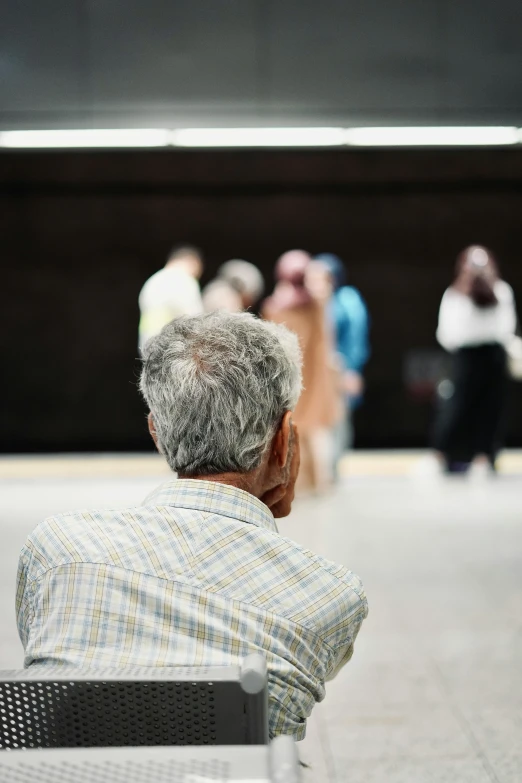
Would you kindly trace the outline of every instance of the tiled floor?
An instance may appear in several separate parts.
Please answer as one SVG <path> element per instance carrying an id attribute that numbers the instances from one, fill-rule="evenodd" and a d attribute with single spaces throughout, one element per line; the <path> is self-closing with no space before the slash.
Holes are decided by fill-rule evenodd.
<path id="1" fill-rule="evenodd" d="M 513 783 L 522 782 L 522 478 L 518 477 L 519 463 L 514 455 L 507 455 L 505 475 L 483 484 L 457 480 L 417 480 L 408 476 L 415 455 L 378 455 L 347 463 L 343 483 L 330 498 L 298 501 L 291 517 L 279 525 L 282 532 L 325 556 L 346 563 L 364 579 L 371 611 L 363 627 L 352 661 L 328 688 L 325 701 L 316 707 L 300 750 L 302 759 L 311 766 L 304 773 L 306 783 Z M 16 632 L 13 607 L 17 554 L 26 535 L 44 515 L 71 508 L 138 503 L 166 474 L 157 458 L 137 458 L 44 461 L 0 460 L 0 668 L 21 666 L 21 651 Z"/>

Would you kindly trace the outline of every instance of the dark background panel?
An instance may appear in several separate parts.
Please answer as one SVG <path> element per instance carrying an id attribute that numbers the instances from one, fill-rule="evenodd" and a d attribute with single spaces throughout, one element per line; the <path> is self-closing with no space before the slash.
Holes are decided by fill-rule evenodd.
<path id="1" fill-rule="evenodd" d="M 457 118 L 473 111 L 474 107 L 480 106 L 483 113 L 483 122 L 499 123 L 502 117 L 519 122 L 522 97 L 522 49 L 520 45 L 519 32 L 522 27 L 522 4 L 516 0 L 503 0 L 495 8 L 487 3 L 478 3 L 473 0 L 460 0 L 445 7 L 445 36 L 448 79 L 444 102 Z"/>
<path id="2" fill-rule="evenodd" d="M 0 129 L 95 127 L 159 127 L 309 124 L 313 125 L 418 124 L 519 124 L 522 110 L 522 48 L 519 44 L 522 10 L 519 0 L 396 0 L 332 0 L 326 4 L 311 0 L 203 0 L 193 3 L 164 0 L 47 0 L 0 1 Z"/>
<path id="3" fill-rule="evenodd" d="M 181 106 L 192 104 L 194 108 L 202 104 L 210 107 L 219 103 L 221 110 L 228 104 L 256 100 L 255 82 L 257 75 L 257 37 L 258 3 L 254 0 L 200 0 L 196 3 L 183 3 L 160 0 L 145 4 L 139 0 L 90 0 L 90 28 L 93 102 L 97 108 L 119 108 L 125 111 L 161 110 L 169 107 L 179 112 Z"/>
<path id="4" fill-rule="evenodd" d="M 52 0 L 42 3 L 37 0 L 24 0 L 20 2 L 10 2 L 3 0 L 0 5 L 0 107 L 2 115 L 2 124 L 9 125 L 11 121 L 18 127 L 18 118 L 23 125 L 27 121 L 43 128 L 49 120 L 49 112 L 60 112 L 63 117 L 78 108 L 81 97 L 82 80 L 85 74 L 85 49 L 83 44 L 86 33 L 85 21 L 80 3 L 66 0 Z"/>
<path id="5" fill-rule="evenodd" d="M 430 403 L 410 400 L 403 381 L 404 362 L 411 351 L 437 350 L 434 334 L 440 297 L 450 280 L 456 253 L 470 242 L 484 243 L 494 249 L 519 301 L 522 296 L 521 236 L 522 232 L 522 154 L 516 150 L 418 151 L 190 152 L 0 154 L 0 253 L 3 271 L 1 347 L 4 368 L 0 410 L 0 447 L 3 451 L 149 448 L 144 409 L 136 387 L 139 364 L 137 359 L 138 293 L 146 278 L 161 267 L 172 244 L 191 241 L 205 250 L 208 280 L 220 263 L 231 257 L 244 257 L 261 266 L 270 290 L 274 263 L 280 253 L 292 247 L 337 252 L 346 259 L 351 279 L 366 297 L 372 317 L 372 358 L 368 367 L 366 402 L 357 417 L 358 446 L 375 447 L 425 446 L 431 415 Z M 509 443 L 522 446 L 522 386 L 514 385 Z"/>
<path id="6" fill-rule="evenodd" d="M 362 4 L 334 0 L 326 6 L 308 3 L 304 14 L 299 0 L 283 0 L 272 7 L 270 49 L 267 61 L 271 67 L 270 92 L 273 102 L 285 112 L 285 105 L 304 112 L 336 112 L 345 117 L 359 113 L 384 115 L 390 110 L 423 112 L 426 108 L 429 113 L 440 106 L 441 82 L 446 76 L 445 53 L 441 43 L 442 32 L 440 20 L 444 12 L 444 4 L 434 0 L 419 3 L 414 0 L 402 0 L 392 3 L 370 0 Z"/>

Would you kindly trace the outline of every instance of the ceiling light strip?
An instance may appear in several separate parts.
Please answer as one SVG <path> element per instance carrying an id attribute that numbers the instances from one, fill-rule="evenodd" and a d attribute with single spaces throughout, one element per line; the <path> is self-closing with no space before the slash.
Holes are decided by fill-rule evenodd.
<path id="1" fill-rule="evenodd" d="M 457 126 L 451 127 L 433 126 L 431 127 L 364 127 L 346 129 L 346 144 L 353 146 L 388 147 L 403 146 L 407 147 L 418 146 L 489 146 L 517 144 L 521 142 L 521 130 L 515 127 L 505 126 Z"/>
<path id="2" fill-rule="evenodd" d="M 228 128 L 140 129 L 90 129 L 76 130 L 8 131 L 0 132 L 0 147 L 11 149 L 59 149 L 120 148 L 189 147 L 196 148 L 339 147 L 346 146 L 369 147 L 437 147 L 504 146 L 522 143 L 522 129 L 510 126 L 434 126 L 430 127 L 372 127 L 342 128 L 336 127 Z"/>
<path id="3" fill-rule="evenodd" d="M 85 129 L 77 130 L 9 131 L 0 132 L 0 146 L 5 148 L 48 149 L 81 148 L 132 148 L 161 147 L 170 145 L 171 133 L 168 129 Z"/>

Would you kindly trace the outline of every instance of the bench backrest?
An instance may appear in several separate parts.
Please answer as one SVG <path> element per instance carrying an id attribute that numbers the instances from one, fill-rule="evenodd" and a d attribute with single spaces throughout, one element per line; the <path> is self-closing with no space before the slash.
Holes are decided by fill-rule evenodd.
<path id="1" fill-rule="evenodd" d="M 141 745 L 227 745 L 264 744 L 268 742 L 266 662 L 261 654 L 246 657 L 241 666 L 219 667 L 134 668 L 114 670 L 97 670 L 33 667 L 20 671 L 0 671 L 0 749 L 132 746 Z"/>

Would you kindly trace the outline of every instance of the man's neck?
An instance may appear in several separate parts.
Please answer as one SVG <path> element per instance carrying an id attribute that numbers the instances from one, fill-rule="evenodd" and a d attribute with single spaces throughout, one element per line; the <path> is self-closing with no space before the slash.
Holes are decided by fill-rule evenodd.
<path id="1" fill-rule="evenodd" d="M 189 479 L 193 481 L 212 481 L 218 484 L 226 484 L 230 487 L 234 487 L 248 493 L 261 500 L 268 490 L 271 489 L 274 482 L 268 483 L 263 466 L 248 473 L 213 473 L 209 476 L 185 476 L 177 474 L 179 479 Z"/>
<path id="2" fill-rule="evenodd" d="M 231 486 L 249 493 L 260 499 L 264 492 L 257 470 L 253 472 L 246 474 L 231 472 L 227 472 L 219 474 L 193 476 L 179 475 L 180 480 L 181 479 L 207 481 Z"/>

